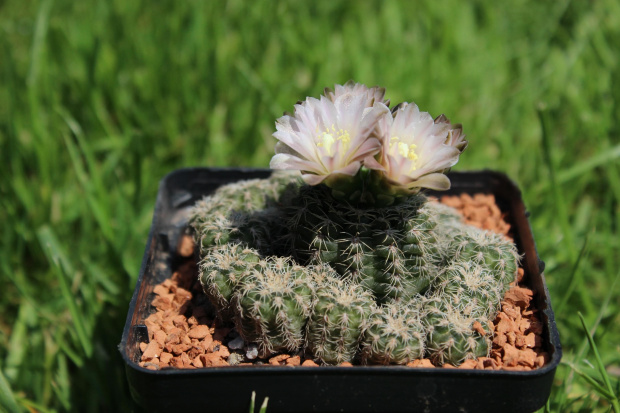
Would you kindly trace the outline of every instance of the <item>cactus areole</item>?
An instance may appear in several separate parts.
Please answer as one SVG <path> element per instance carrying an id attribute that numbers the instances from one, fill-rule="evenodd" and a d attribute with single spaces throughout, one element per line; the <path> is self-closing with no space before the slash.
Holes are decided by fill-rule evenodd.
<path id="1" fill-rule="evenodd" d="M 200 253 L 200 282 L 222 321 L 233 323 L 246 344 L 256 345 L 262 358 L 280 352 L 304 352 L 323 364 L 357 363 L 364 364 L 404 364 L 427 356 L 437 365 L 448 363 L 457 366 L 466 360 L 488 355 L 492 331 L 488 327 L 500 308 L 500 302 L 510 283 L 515 280 L 520 258 L 513 243 L 507 238 L 464 224 L 457 211 L 426 199 L 422 189 L 447 190 L 451 184 L 445 173 L 456 164 L 467 144 L 460 125 L 453 125 L 443 114 L 435 119 L 412 103 L 401 103 L 390 110 L 383 89 L 350 82 L 327 90 L 319 99 L 309 98 L 295 105 L 294 113 L 277 119 L 274 137 L 278 140 L 270 166 L 275 170 L 270 178 L 242 181 L 224 186 L 194 205 L 190 221 Z"/>

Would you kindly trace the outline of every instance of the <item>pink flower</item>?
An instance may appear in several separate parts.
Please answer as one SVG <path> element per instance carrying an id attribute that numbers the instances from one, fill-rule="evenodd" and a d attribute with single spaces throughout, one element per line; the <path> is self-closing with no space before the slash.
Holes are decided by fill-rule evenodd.
<path id="1" fill-rule="evenodd" d="M 300 104 L 295 105 L 294 116 L 286 115 L 276 121 L 276 132 L 272 135 L 279 140 L 275 149 L 276 154 L 270 162 L 271 169 L 296 169 L 301 171 L 303 180 L 310 185 L 317 185 L 329 177 L 340 175 L 355 176 L 363 164 L 370 168 L 382 168 L 373 157 L 381 151 L 381 142 L 374 135 L 375 126 L 381 117 L 390 113 L 385 103 L 375 101 L 380 94 L 374 88 L 365 90 L 361 85 L 336 87 L 336 92 L 316 99 L 308 98 Z"/>
<path id="2" fill-rule="evenodd" d="M 334 90 L 327 88 L 324 89 L 324 95 L 334 102 L 339 98 L 346 96 L 352 97 L 362 95 L 366 95 L 366 107 L 372 107 L 376 101 L 389 106 L 390 101 L 384 99 L 385 92 L 385 88 L 381 88 L 377 86 L 369 88 L 365 85 L 351 81 L 350 80 L 343 85 L 335 85 Z"/>
<path id="3" fill-rule="evenodd" d="M 448 135 L 445 143 L 450 146 L 456 147 L 461 153 L 467 148 L 468 142 L 464 139 L 466 135 L 462 133 L 462 124 L 451 125 L 449 119 L 443 114 L 434 119 L 435 124 L 443 124 L 447 126 L 448 130 Z"/>
<path id="4" fill-rule="evenodd" d="M 418 105 L 405 103 L 394 108 L 393 116 L 383 116 L 379 121 L 378 129 L 382 140 L 382 151 L 379 162 L 383 167 L 384 177 L 390 185 L 410 193 L 416 192 L 423 188 L 445 190 L 450 188 L 450 181 L 444 172 L 457 163 L 461 151 L 457 145 L 462 145 L 461 128 L 453 129 L 445 117 L 440 117 L 437 124 L 427 112 L 420 112 Z"/>

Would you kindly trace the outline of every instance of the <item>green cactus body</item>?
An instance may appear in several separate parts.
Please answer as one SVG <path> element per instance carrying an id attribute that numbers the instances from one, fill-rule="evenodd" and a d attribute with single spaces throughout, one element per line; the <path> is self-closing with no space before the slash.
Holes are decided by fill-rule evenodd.
<path id="1" fill-rule="evenodd" d="M 517 273 L 520 258 L 515 246 L 511 241 L 498 234 L 482 230 L 469 226 L 462 226 L 461 233 L 454 236 L 452 241 L 448 247 L 449 254 L 453 255 L 453 262 L 460 263 L 468 262 L 476 264 L 494 273 L 496 278 L 502 286 L 500 294 L 503 295 L 508 289 L 510 283 L 514 281 Z"/>
<path id="2" fill-rule="evenodd" d="M 503 237 L 463 224 L 460 215 L 454 209 L 430 202 L 424 196 L 395 197 L 388 206 L 365 206 L 334 199 L 332 188 L 300 185 L 291 174 L 275 174 L 270 178 L 226 185 L 196 204 L 190 221 L 200 247 L 200 282 L 222 321 L 233 321 L 244 340 L 258 344 L 261 357 L 280 351 L 298 351 L 306 344 L 309 353 L 326 364 L 336 364 L 361 358 L 364 363 L 403 364 L 427 355 L 437 364 L 456 364 L 488 353 L 491 333 L 482 334 L 472 328 L 476 321 L 485 327 L 499 310 L 501 298 L 515 277 L 519 259 L 515 246 Z"/>
<path id="3" fill-rule="evenodd" d="M 267 260 L 262 260 L 241 283 L 233 298 L 235 317 L 235 323 L 238 331 L 246 342 L 253 342 L 258 345 L 261 358 L 278 351 L 296 351 L 302 347 L 304 339 L 304 330 L 312 309 L 313 293 L 313 287 L 306 270 L 302 267 L 293 264 L 286 258 L 272 258 Z"/>
<path id="4" fill-rule="evenodd" d="M 427 327 L 427 343 L 429 356 L 437 364 L 449 363 L 457 366 L 467 359 L 487 355 L 490 348 L 491 330 L 485 336 L 474 330 L 472 326 L 477 320 L 483 328 L 495 317 L 501 306 L 501 299 L 516 275 L 519 257 L 513 243 L 499 235 L 447 219 L 439 231 L 447 264 L 432 284 L 433 296 L 425 307 L 425 323 Z"/>
<path id="5" fill-rule="evenodd" d="M 221 320 L 226 321 L 230 320 L 231 316 L 230 302 L 242 279 L 250 274 L 253 268 L 259 264 L 260 257 L 256 250 L 244 247 L 238 244 L 226 244 L 211 249 L 199 264 L 199 279 L 207 296 L 217 311 L 218 316 Z"/>
<path id="6" fill-rule="evenodd" d="M 194 228 L 195 239 L 200 248 L 202 256 L 206 254 L 209 248 L 230 243 L 242 243 L 258 250 L 265 255 L 281 252 L 272 250 L 273 240 L 281 237 L 284 230 L 281 209 L 277 207 L 280 202 L 280 197 L 286 192 L 294 192 L 298 184 L 296 176 L 290 173 L 279 172 L 266 179 L 257 179 L 238 182 L 220 187 L 215 193 L 197 202 L 190 214 L 190 225 Z"/>
<path id="7" fill-rule="evenodd" d="M 390 303 L 374 309 L 369 318 L 368 325 L 365 331 L 361 350 L 362 362 L 366 364 L 406 364 L 412 361 L 423 357 L 425 350 L 425 332 L 420 315 L 420 308 L 423 297 L 415 297 L 412 301 L 405 303 Z"/>
<path id="8" fill-rule="evenodd" d="M 307 333 L 307 349 L 317 358 L 326 364 L 336 364 L 353 361 L 357 351 L 362 331 L 365 327 L 369 315 L 374 305 L 374 299 L 371 294 L 359 285 L 336 279 L 337 273 L 328 279 L 323 279 L 317 282 L 316 302 L 308 324 Z"/>
<path id="9" fill-rule="evenodd" d="M 423 309 L 423 317 L 427 333 L 427 352 L 430 358 L 435 364 L 440 365 L 447 363 L 457 366 L 466 360 L 488 355 L 491 346 L 490 339 L 490 331 L 484 336 L 474 329 L 474 322 L 478 321 L 483 328 L 488 325 L 488 320 L 483 317 L 473 317 L 464 315 L 460 308 L 452 303 L 446 296 L 437 296 L 428 300 Z"/>
<path id="10" fill-rule="evenodd" d="M 503 296 L 503 282 L 497 278 L 497 273 L 473 262 L 464 262 L 462 263 L 455 263 L 446 268 L 437 279 L 435 293 L 440 292 L 443 300 L 449 302 L 466 316 L 473 317 L 493 318 L 500 308 L 500 303 Z"/>
<path id="11" fill-rule="evenodd" d="M 361 284 L 373 292 L 379 301 L 410 297 L 425 290 L 429 285 L 441 257 L 437 249 L 434 229 L 436 225 L 431 209 L 425 207 L 426 198 L 419 196 L 413 196 L 396 205 L 373 209 L 363 209 L 333 199 L 328 188 L 314 187 L 303 187 L 289 210 L 289 226 L 295 235 L 295 248 L 298 260 L 309 263 L 327 263 L 336 269 L 340 275 Z"/>
<path id="12" fill-rule="evenodd" d="M 463 225 L 463 216 L 454 208 L 446 205 L 436 201 L 434 202 L 429 202 L 427 205 L 428 208 L 432 210 L 438 222 L 441 222 L 442 226 L 451 225 L 453 226 L 458 225 Z"/>

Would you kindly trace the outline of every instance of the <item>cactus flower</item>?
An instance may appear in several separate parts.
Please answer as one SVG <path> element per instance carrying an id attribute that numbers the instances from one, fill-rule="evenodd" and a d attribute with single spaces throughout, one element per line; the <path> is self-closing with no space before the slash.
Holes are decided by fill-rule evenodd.
<path id="1" fill-rule="evenodd" d="M 374 158 L 381 150 L 381 142 L 373 134 L 378 119 L 385 115 L 389 115 L 389 110 L 385 104 L 376 101 L 370 96 L 377 93 L 371 89 L 364 92 L 360 86 L 346 86 L 327 97 L 323 96 L 319 99 L 307 98 L 305 102 L 295 105 L 295 112 L 293 116 L 285 115 L 276 121 L 276 132 L 272 135 L 279 140 L 275 149 L 276 154 L 272 159 L 270 165 L 271 169 L 292 169 L 301 170 L 303 180 L 310 185 L 316 185 L 331 177 L 335 178 L 339 175 L 355 176 L 363 164 L 371 168 L 381 168 Z M 372 106 L 367 106 L 370 101 Z"/>
<path id="2" fill-rule="evenodd" d="M 423 188 L 445 190 L 450 188 L 450 182 L 444 172 L 457 163 L 461 150 L 467 142 L 462 140 L 461 128 L 453 129 L 445 117 L 440 117 L 436 123 L 428 112 L 421 112 L 416 104 L 403 103 L 394 108 L 393 116 L 385 116 L 380 119 L 378 126 L 382 140 L 383 147 L 380 162 L 384 169 L 384 177 L 390 185 L 405 192 L 414 193 Z"/>
<path id="3" fill-rule="evenodd" d="M 442 114 L 436 118 L 435 117 L 434 124 L 442 124 L 448 127 L 448 135 L 444 144 L 454 147 L 458 149 L 461 153 L 467 148 L 468 142 L 464 139 L 466 135 L 462 134 L 462 125 L 460 124 L 452 125 L 449 120 L 446 116 Z"/>
<path id="4" fill-rule="evenodd" d="M 376 87 L 369 88 L 365 85 L 348 80 L 348 82 L 343 85 L 335 85 L 334 90 L 327 88 L 324 89 L 324 95 L 334 102 L 339 98 L 346 96 L 350 97 L 363 95 L 366 96 L 366 107 L 372 107 L 375 102 L 380 102 L 389 107 L 390 100 L 384 100 L 385 88 Z"/>

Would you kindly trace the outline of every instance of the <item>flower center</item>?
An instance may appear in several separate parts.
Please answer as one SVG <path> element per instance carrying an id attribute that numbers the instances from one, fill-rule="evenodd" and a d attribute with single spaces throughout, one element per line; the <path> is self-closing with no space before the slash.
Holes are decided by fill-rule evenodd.
<path id="1" fill-rule="evenodd" d="M 332 125 L 331 128 L 327 128 L 324 132 L 318 134 L 317 138 L 315 140 L 317 147 L 323 147 L 328 156 L 334 156 L 336 147 L 335 149 L 334 144 L 340 141 L 342 146 L 339 148 L 340 156 L 343 156 L 347 151 L 349 147 L 351 139 L 350 135 L 348 131 L 343 129 L 336 129 L 334 125 Z"/>
<path id="2" fill-rule="evenodd" d="M 398 155 L 411 161 L 411 166 L 410 170 L 412 171 L 416 169 L 415 161 L 419 158 L 415 150 L 418 146 L 413 143 L 409 144 L 400 141 L 400 138 L 395 136 L 390 138 L 389 147 L 388 151 L 393 157 Z"/>

